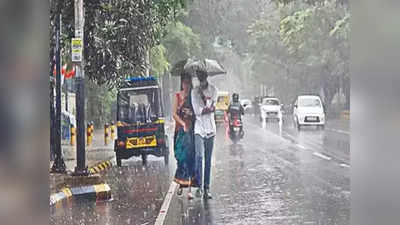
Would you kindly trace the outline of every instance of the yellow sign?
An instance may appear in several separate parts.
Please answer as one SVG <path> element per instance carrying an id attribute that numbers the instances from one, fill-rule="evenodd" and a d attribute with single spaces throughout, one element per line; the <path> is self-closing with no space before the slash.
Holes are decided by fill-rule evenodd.
<path id="1" fill-rule="evenodd" d="M 82 60 L 82 55 L 83 43 L 81 38 L 73 38 L 71 42 L 72 62 L 81 62 Z"/>

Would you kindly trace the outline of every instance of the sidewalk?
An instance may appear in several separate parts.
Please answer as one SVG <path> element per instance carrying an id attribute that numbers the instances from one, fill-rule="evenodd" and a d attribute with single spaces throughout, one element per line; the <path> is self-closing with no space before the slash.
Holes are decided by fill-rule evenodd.
<path id="1" fill-rule="evenodd" d="M 104 134 L 102 129 L 99 130 L 95 130 L 92 144 L 90 147 L 86 146 L 86 164 L 88 168 L 90 168 L 102 163 L 109 165 L 108 161 L 112 159 L 115 155 L 113 148 L 114 142 L 110 140 L 107 146 L 104 145 Z M 62 149 L 65 163 L 67 171 L 67 174 L 57 174 L 49 173 L 49 182 L 50 194 L 55 193 L 60 191 L 65 185 L 65 180 L 72 176 L 70 174 L 75 170 L 76 164 L 76 146 L 71 146 L 64 141 L 63 142 Z M 53 162 L 50 162 L 50 169 Z"/>

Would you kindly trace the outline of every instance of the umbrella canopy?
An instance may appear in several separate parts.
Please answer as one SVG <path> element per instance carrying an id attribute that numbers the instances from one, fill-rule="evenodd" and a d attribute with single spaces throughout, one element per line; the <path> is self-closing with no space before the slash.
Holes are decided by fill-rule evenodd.
<path id="1" fill-rule="evenodd" d="M 218 61 L 210 59 L 204 59 L 202 60 L 188 60 L 184 67 L 184 70 L 192 74 L 197 74 L 197 71 L 202 71 L 206 72 L 208 76 L 213 76 L 222 74 L 226 74 L 226 72 L 224 68 Z"/>
<path id="2" fill-rule="evenodd" d="M 192 75 L 193 76 L 197 75 L 197 71 L 202 71 L 206 72 L 208 76 L 213 76 L 222 74 L 226 74 L 226 72 L 224 68 L 218 61 L 210 59 L 197 60 L 193 59 L 187 59 L 185 60 L 180 61 L 172 68 L 171 72 L 173 76 L 179 76 L 183 73 L 181 72 L 186 72 Z"/>

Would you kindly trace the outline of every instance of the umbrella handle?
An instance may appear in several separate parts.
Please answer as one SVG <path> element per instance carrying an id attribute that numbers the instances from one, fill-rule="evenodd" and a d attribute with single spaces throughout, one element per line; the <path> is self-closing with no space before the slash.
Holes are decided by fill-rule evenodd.
<path id="1" fill-rule="evenodd" d="M 202 99 L 204 104 L 206 105 L 206 97 L 203 92 L 203 90 L 202 92 L 199 88 L 199 92 L 201 99 Z"/>

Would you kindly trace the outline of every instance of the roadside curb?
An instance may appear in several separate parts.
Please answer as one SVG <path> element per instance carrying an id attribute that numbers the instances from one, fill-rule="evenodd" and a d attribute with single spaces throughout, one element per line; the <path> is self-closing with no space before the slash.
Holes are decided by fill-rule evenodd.
<path id="1" fill-rule="evenodd" d="M 68 188 L 68 187 L 63 188 L 60 192 L 50 195 L 50 206 L 58 206 L 73 199 L 93 199 L 97 201 L 102 201 L 111 199 L 111 190 L 108 184 L 104 183 L 103 184 L 91 185 L 87 186 L 75 187 Z"/>
<path id="2" fill-rule="evenodd" d="M 88 169 L 90 174 L 94 174 L 99 173 L 102 171 L 106 170 L 112 167 L 113 165 L 113 164 L 111 160 L 107 160 L 107 161 L 102 162 L 95 165 L 96 166 L 91 167 Z"/>

